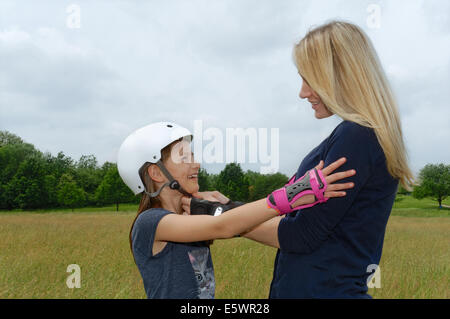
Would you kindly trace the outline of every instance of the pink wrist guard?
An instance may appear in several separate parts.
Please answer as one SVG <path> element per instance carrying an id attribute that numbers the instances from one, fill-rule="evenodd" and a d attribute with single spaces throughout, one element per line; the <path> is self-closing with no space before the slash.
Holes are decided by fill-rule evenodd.
<path id="1" fill-rule="evenodd" d="M 288 183 L 283 187 L 269 194 L 267 198 L 267 203 L 269 207 L 275 209 L 281 215 L 300 209 L 311 207 L 319 203 L 327 202 L 328 198 L 323 197 L 327 187 L 326 181 L 321 171 L 316 169 L 308 170 L 305 175 L 296 181 L 294 181 L 294 177 L 290 179 Z M 314 195 L 316 200 L 312 203 L 298 206 L 292 209 L 291 205 L 301 197 L 310 194 Z"/>

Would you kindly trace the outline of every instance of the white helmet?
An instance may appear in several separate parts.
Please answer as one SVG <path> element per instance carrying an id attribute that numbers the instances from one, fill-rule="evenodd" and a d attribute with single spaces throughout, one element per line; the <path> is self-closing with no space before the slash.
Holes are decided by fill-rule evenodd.
<path id="1" fill-rule="evenodd" d="M 143 183 L 139 175 L 139 169 L 147 162 L 160 164 L 161 154 L 160 150 L 177 140 L 184 137 L 190 137 L 191 141 L 193 136 L 189 130 L 176 124 L 169 122 L 157 122 L 141 128 L 135 131 L 125 139 L 120 148 L 118 154 L 118 159 L 117 163 L 119 174 L 127 186 L 136 194 L 146 191 Z M 167 177 L 171 180 L 171 175 Z"/>

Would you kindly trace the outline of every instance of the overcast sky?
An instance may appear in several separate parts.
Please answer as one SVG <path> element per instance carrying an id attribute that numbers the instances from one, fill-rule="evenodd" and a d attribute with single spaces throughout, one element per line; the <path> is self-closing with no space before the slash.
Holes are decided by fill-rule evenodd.
<path id="1" fill-rule="evenodd" d="M 100 164 L 106 161 L 116 162 L 117 152 L 123 140 L 135 129 L 155 121 L 173 121 L 194 131 L 194 120 L 202 120 L 203 131 L 215 127 L 225 135 L 226 128 L 267 128 L 269 144 L 271 128 L 279 128 L 279 171 L 290 176 L 295 172 L 304 156 L 330 134 L 341 119 L 334 117 L 322 120 L 315 119 L 311 105 L 298 97 L 301 82 L 291 58 L 293 45 L 304 36 L 308 29 L 332 19 L 343 19 L 361 26 L 372 40 L 397 96 L 411 166 L 416 173 L 427 163 L 450 163 L 450 0 L 367 1 L 242 0 L 74 1 L 36 1 L 0 0 L 0 129 L 14 133 L 44 152 L 49 151 L 55 156 L 60 150 L 77 161 L 81 155 L 94 154 Z M 209 172 L 216 172 L 224 167 L 224 163 L 216 165 L 203 163 Z M 243 163 L 243 168 L 258 171 L 261 164 Z"/>

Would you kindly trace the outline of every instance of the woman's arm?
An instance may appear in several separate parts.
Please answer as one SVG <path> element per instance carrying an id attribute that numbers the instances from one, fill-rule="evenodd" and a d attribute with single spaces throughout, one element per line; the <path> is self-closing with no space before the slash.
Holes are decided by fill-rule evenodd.
<path id="1" fill-rule="evenodd" d="M 253 228 L 248 231 L 241 234 L 241 236 L 272 247 L 280 248 L 278 237 L 278 227 L 281 220 L 284 216 L 277 216 Z"/>
<path id="2" fill-rule="evenodd" d="M 162 241 L 189 242 L 222 238 L 230 238 L 247 231 L 252 228 L 278 215 L 276 211 L 268 206 L 265 198 L 257 201 L 243 205 L 228 211 L 224 214 L 217 216 L 200 215 L 192 216 L 169 214 L 163 217 L 159 223 L 157 229 L 155 236 L 155 240 Z M 332 174 L 333 171 L 345 163 L 345 158 L 336 161 L 328 166 L 322 171 L 328 184 L 328 193 L 334 196 L 344 196 L 345 192 L 338 191 L 352 187 L 351 183 L 341 184 L 330 184 L 336 181 L 354 175 L 354 170 Z M 298 199 L 291 207 L 295 207 L 314 202 L 315 199 L 313 195 L 307 195 Z"/>
<path id="3" fill-rule="evenodd" d="M 297 214 L 292 218 L 285 218 L 281 219 L 277 230 L 280 249 L 287 252 L 308 254 L 316 250 L 326 241 L 335 230 L 337 226 L 357 201 L 362 200 L 369 204 L 368 198 L 359 198 L 359 194 L 370 178 L 379 178 L 372 175 L 375 160 L 380 156 L 381 150 L 375 151 L 378 143 L 375 135 L 370 129 L 362 127 L 354 123 L 350 123 L 341 126 L 331 138 L 326 152 L 325 163 L 331 163 L 337 158 L 344 156 L 349 159 L 340 169 L 347 169 L 350 167 L 356 169 L 358 173 L 352 180 L 355 186 L 347 192 L 346 198 L 336 198 L 327 202 L 326 204 L 303 209 L 301 214 Z M 373 189 L 375 192 L 380 190 Z"/>

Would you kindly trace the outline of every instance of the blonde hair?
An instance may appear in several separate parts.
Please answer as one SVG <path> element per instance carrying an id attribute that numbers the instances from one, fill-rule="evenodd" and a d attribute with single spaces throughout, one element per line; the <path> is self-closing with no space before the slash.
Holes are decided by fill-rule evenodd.
<path id="1" fill-rule="evenodd" d="M 293 54 L 294 61 L 300 74 L 309 85 L 319 96 L 328 109 L 342 118 L 373 129 L 384 152 L 388 171 L 395 178 L 408 190 L 413 183 L 414 177 L 408 165 L 406 148 L 404 144 L 399 114 L 394 96 L 375 50 L 370 40 L 360 28 L 353 24 L 341 21 L 332 21 L 309 31 L 303 39 L 294 47 Z"/>

